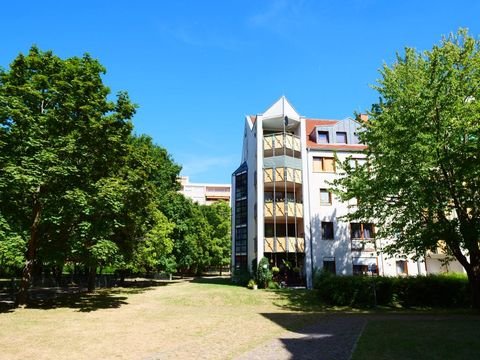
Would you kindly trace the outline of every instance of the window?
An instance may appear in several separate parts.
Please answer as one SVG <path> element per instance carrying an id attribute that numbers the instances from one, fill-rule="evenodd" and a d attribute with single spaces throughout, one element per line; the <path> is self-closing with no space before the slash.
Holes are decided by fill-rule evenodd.
<path id="1" fill-rule="evenodd" d="M 354 257 L 352 258 L 353 264 L 353 275 L 371 275 L 378 274 L 377 258 L 371 257 Z"/>
<path id="2" fill-rule="evenodd" d="M 318 131 L 317 136 L 317 143 L 329 144 L 329 132 L 327 131 Z"/>
<path id="3" fill-rule="evenodd" d="M 274 228 L 273 224 L 264 224 L 264 236 L 268 238 L 274 237 Z"/>
<path id="4" fill-rule="evenodd" d="M 235 186 L 236 184 L 235 193 L 235 199 L 241 199 L 247 196 L 247 174 L 246 172 L 236 176 Z"/>
<path id="5" fill-rule="evenodd" d="M 366 163 L 366 159 L 352 158 L 350 158 L 349 161 L 349 165 L 353 168 L 358 168 L 356 167 L 362 166 Z"/>
<path id="6" fill-rule="evenodd" d="M 403 260 L 397 260 L 396 263 L 396 269 L 397 275 L 406 275 L 408 274 L 407 261 Z"/>
<path id="7" fill-rule="evenodd" d="M 239 173 L 235 178 L 235 246 L 234 250 L 235 260 L 234 269 L 247 269 L 247 214 L 248 216 L 247 207 L 247 172 Z"/>
<path id="8" fill-rule="evenodd" d="M 353 275 L 367 275 L 368 273 L 368 265 L 360 264 L 354 264 L 353 267 Z"/>
<path id="9" fill-rule="evenodd" d="M 247 201 L 248 200 L 245 199 L 241 200 L 237 200 L 235 203 L 235 224 L 238 225 L 246 224 L 247 222 Z"/>
<path id="10" fill-rule="evenodd" d="M 374 228 L 373 224 L 369 223 L 352 223 L 350 224 L 351 232 L 351 239 L 373 239 L 374 237 Z"/>
<path id="11" fill-rule="evenodd" d="M 238 270 L 247 270 L 247 255 L 236 255 L 235 258 L 235 269 Z"/>
<path id="12" fill-rule="evenodd" d="M 345 132 L 336 132 L 336 143 L 340 143 L 345 144 L 347 143 L 347 133 Z"/>
<path id="13" fill-rule="evenodd" d="M 235 237 L 235 269 L 247 269 L 247 226 L 236 228 Z"/>
<path id="14" fill-rule="evenodd" d="M 277 224 L 275 228 L 273 224 L 265 224 L 264 229 L 264 236 L 267 238 L 275 237 L 279 238 L 286 237 L 297 237 L 298 235 L 297 233 L 299 229 L 295 229 L 295 224 Z"/>
<path id="15" fill-rule="evenodd" d="M 335 164 L 335 159 L 332 157 L 314 157 L 313 160 L 313 172 L 334 172 L 336 171 Z"/>
<path id="16" fill-rule="evenodd" d="M 321 231 L 322 239 L 327 240 L 332 240 L 334 239 L 334 235 L 333 222 L 322 222 L 321 225 Z"/>
<path id="17" fill-rule="evenodd" d="M 246 254 L 247 250 L 247 228 L 245 227 L 241 227 L 236 229 L 235 244 L 236 254 Z"/>
<path id="18" fill-rule="evenodd" d="M 334 257 L 324 257 L 323 262 L 323 270 L 330 273 L 335 274 L 336 274 L 335 259 Z"/>
<path id="19" fill-rule="evenodd" d="M 320 189 L 320 204 L 323 205 L 331 205 L 332 201 L 332 197 L 330 192 L 326 189 Z"/>

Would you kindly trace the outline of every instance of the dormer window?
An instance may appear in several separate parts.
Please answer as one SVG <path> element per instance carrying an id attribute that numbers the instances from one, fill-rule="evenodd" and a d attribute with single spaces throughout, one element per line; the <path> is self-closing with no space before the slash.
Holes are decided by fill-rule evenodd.
<path id="1" fill-rule="evenodd" d="M 328 144 L 329 142 L 329 135 L 328 131 L 318 131 L 317 136 L 317 143 L 324 144 Z"/>
<path id="2" fill-rule="evenodd" d="M 336 143 L 345 144 L 347 144 L 347 133 L 345 132 L 336 132 Z"/>

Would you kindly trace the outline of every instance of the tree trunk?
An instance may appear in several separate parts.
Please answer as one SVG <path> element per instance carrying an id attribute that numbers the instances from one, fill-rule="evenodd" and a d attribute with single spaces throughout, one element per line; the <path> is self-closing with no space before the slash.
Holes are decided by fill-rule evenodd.
<path id="1" fill-rule="evenodd" d="M 92 292 L 95 290 L 96 272 L 96 267 L 94 266 L 90 266 L 88 269 L 88 279 L 87 292 Z"/>
<path id="2" fill-rule="evenodd" d="M 455 257 L 466 270 L 469 282 L 472 304 L 472 308 L 480 310 L 480 260 L 479 251 L 477 243 L 470 239 L 470 244 L 475 244 L 468 249 L 470 256 L 469 262 L 466 257 L 462 252 L 458 244 L 459 243 L 451 242 L 447 243 L 450 249 Z"/>
<path id="3" fill-rule="evenodd" d="M 472 299 L 472 305 L 474 309 L 480 310 L 480 264 L 476 265 L 473 265 L 471 270 L 467 271 Z"/>
<path id="4" fill-rule="evenodd" d="M 41 205 L 39 197 L 41 187 L 39 186 L 36 192 L 33 197 L 33 221 L 31 226 L 30 237 L 28 242 L 28 246 L 25 265 L 22 273 L 22 277 L 20 287 L 17 296 L 15 306 L 26 305 L 28 300 L 28 290 L 31 284 L 33 268 L 35 258 L 38 239 L 38 229 L 41 218 Z"/>
<path id="5" fill-rule="evenodd" d="M 120 278 L 119 283 L 120 286 L 124 286 L 125 285 L 126 271 L 124 270 L 120 270 L 119 274 Z"/>

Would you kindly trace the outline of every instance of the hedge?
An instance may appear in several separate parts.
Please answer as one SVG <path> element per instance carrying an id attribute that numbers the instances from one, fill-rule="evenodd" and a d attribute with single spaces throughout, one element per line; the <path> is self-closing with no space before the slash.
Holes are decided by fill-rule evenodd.
<path id="1" fill-rule="evenodd" d="M 375 289 L 377 305 L 411 307 L 467 307 L 471 305 L 468 281 L 466 276 L 460 275 L 434 275 L 411 277 L 385 277 L 377 276 L 373 277 L 361 276 L 338 276 L 323 271 L 316 274 L 314 280 L 314 288 L 318 290 L 321 300 L 325 303 L 330 305 L 360 307 L 371 306 L 375 305 L 374 294 Z"/>

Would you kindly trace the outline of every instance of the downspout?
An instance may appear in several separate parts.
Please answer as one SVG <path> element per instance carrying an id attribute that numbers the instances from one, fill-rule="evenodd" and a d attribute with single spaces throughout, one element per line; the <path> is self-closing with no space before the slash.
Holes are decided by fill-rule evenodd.
<path id="1" fill-rule="evenodd" d="M 311 288 L 313 288 L 313 279 L 314 273 L 313 259 L 314 261 L 313 252 L 313 246 L 312 219 L 311 207 L 310 190 L 310 179 L 309 158 L 309 149 L 307 146 L 307 160 L 306 158 L 307 166 L 307 181 L 308 191 L 309 223 L 310 227 L 309 225 L 310 240 L 309 238 L 310 246 L 311 268 Z M 305 193 L 304 191 L 303 197 L 305 198 Z"/>

